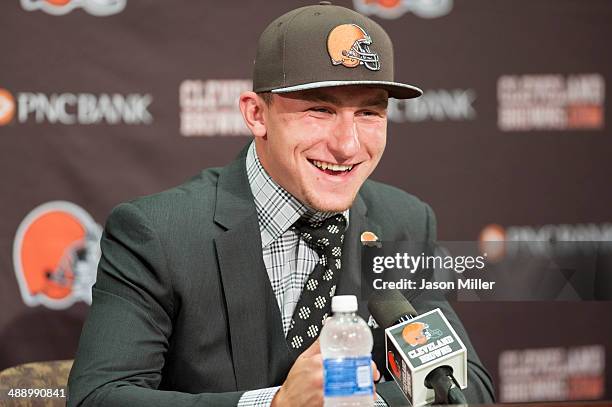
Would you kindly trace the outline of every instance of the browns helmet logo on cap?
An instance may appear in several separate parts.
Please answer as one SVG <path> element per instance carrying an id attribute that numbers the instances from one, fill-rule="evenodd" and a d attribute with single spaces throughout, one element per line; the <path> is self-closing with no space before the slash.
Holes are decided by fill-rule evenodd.
<path id="1" fill-rule="evenodd" d="M 363 64 L 368 69 L 374 71 L 380 70 L 380 62 L 378 54 L 371 51 L 369 47 L 372 43 L 370 36 L 362 28 L 355 24 L 342 24 L 332 29 L 328 35 L 327 44 L 328 52 L 331 58 L 333 65 L 342 65 L 349 68 L 353 68 Z"/>
<path id="2" fill-rule="evenodd" d="M 91 288 L 95 281 L 97 264 L 100 257 L 100 240 L 102 229 L 85 210 L 74 204 L 63 201 L 54 201 L 38 206 L 27 215 L 18 227 L 13 248 L 13 258 L 15 271 L 21 294 L 25 304 L 31 306 L 43 305 L 52 309 L 65 309 L 79 300 L 91 304 Z"/>

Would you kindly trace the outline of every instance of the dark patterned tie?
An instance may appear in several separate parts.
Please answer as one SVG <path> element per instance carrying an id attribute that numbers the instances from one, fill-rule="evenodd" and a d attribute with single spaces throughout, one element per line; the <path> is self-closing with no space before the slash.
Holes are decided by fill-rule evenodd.
<path id="1" fill-rule="evenodd" d="M 311 221 L 301 218 L 291 227 L 297 230 L 303 240 L 319 254 L 319 261 L 307 279 L 293 314 L 287 337 L 289 348 L 294 357 L 298 356 L 314 342 L 319 334 L 324 321 L 330 313 L 331 305 L 331 299 L 334 295 L 339 277 L 341 266 L 342 247 L 346 225 L 346 220 L 342 214 L 337 214 L 323 221 Z"/>

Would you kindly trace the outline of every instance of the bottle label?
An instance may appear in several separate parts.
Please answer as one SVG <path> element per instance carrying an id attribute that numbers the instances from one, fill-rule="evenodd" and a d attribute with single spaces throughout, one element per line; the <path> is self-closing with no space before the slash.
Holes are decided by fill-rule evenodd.
<path id="1" fill-rule="evenodd" d="M 373 383 L 371 365 L 371 359 L 368 355 L 364 357 L 358 357 L 336 358 L 324 359 L 324 394 L 326 397 L 373 395 Z"/>

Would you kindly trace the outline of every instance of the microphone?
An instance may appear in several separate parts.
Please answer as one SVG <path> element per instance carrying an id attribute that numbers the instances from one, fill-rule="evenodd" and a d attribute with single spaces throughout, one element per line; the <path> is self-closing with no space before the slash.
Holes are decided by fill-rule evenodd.
<path id="1" fill-rule="evenodd" d="M 439 308 L 418 316 L 414 308 L 399 290 L 375 290 L 368 302 L 368 310 L 379 325 L 385 329 L 387 369 L 413 407 L 419 407 L 433 402 L 437 404 L 468 404 L 461 390 L 467 388 L 467 352 L 465 346 Z"/>

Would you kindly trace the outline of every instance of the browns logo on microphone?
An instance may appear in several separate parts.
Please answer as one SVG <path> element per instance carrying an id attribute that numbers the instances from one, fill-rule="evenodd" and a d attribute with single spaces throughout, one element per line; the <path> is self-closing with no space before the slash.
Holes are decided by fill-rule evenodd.
<path id="1" fill-rule="evenodd" d="M 405 326 L 402 332 L 402 336 L 405 341 L 409 344 L 414 347 L 414 346 L 426 344 L 429 339 L 440 337 L 442 333 L 438 330 L 431 332 L 429 329 L 429 325 L 421 322 L 415 322 L 409 324 Z"/>

